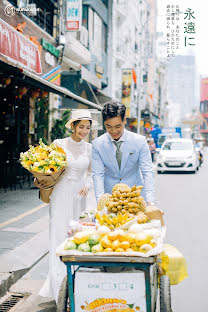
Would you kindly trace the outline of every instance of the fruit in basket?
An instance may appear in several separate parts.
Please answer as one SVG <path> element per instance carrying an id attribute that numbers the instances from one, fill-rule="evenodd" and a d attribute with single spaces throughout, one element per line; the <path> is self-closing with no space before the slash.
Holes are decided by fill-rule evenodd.
<path id="1" fill-rule="evenodd" d="M 100 239 L 100 235 L 96 232 L 93 232 L 93 233 L 89 235 L 88 241 L 90 246 L 93 246 L 99 243 Z"/>
<path id="2" fill-rule="evenodd" d="M 130 244 L 129 241 L 122 241 L 120 245 L 120 248 L 126 249 L 130 248 Z"/>
<path id="3" fill-rule="evenodd" d="M 77 245 L 71 240 L 69 240 L 65 243 L 64 248 L 64 250 L 73 250 L 77 249 Z"/>
<path id="4" fill-rule="evenodd" d="M 101 243 L 97 244 L 93 246 L 92 245 L 91 251 L 92 253 L 103 252 L 104 249 L 103 248 Z"/>
<path id="5" fill-rule="evenodd" d="M 104 252 L 113 252 L 112 248 L 106 248 L 105 247 Z"/>
<path id="6" fill-rule="evenodd" d="M 120 214 L 120 211 L 117 215 L 113 213 L 106 215 L 102 215 L 98 213 L 97 212 L 96 217 L 100 225 L 104 225 L 108 227 L 109 229 L 113 230 L 118 227 L 125 224 L 130 221 L 133 220 L 134 217 L 130 216 L 128 212 L 125 209 L 124 214 L 122 211 Z"/>
<path id="7" fill-rule="evenodd" d="M 153 247 L 149 244 L 144 244 L 140 247 L 139 251 L 145 253 L 151 250 L 152 248 Z"/>
<path id="8" fill-rule="evenodd" d="M 108 238 L 106 234 L 101 240 L 101 243 L 104 248 L 109 248 L 107 247 L 111 248 L 111 242 Z"/>
<path id="9" fill-rule="evenodd" d="M 139 211 L 137 214 L 137 220 L 139 224 L 145 223 L 149 220 L 148 217 L 143 213 L 145 212 Z"/>
<path id="10" fill-rule="evenodd" d="M 112 192 L 113 193 L 115 191 L 119 191 L 121 193 L 126 192 L 130 192 L 131 190 L 131 189 L 128 185 L 120 183 L 118 184 L 117 184 L 113 187 Z"/>
<path id="11" fill-rule="evenodd" d="M 121 242 L 126 240 L 126 236 L 125 232 L 121 229 L 117 230 L 117 236 L 119 241 L 121 241 Z"/>
<path id="12" fill-rule="evenodd" d="M 135 251 L 131 248 L 129 248 L 125 250 L 127 251 L 125 252 L 133 252 Z"/>
<path id="13" fill-rule="evenodd" d="M 112 198 L 112 195 L 107 193 L 105 194 L 103 194 L 100 198 L 98 202 L 97 209 L 98 211 L 102 211 L 106 205 L 108 203 L 109 203 Z"/>
<path id="14" fill-rule="evenodd" d="M 124 252 L 124 249 L 122 248 L 118 248 L 114 251 L 117 252 Z"/>
<path id="15" fill-rule="evenodd" d="M 87 242 L 88 243 L 83 243 L 78 246 L 78 251 L 85 252 L 90 252 L 91 249 L 89 243 Z"/>
<path id="16" fill-rule="evenodd" d="M 151 248 L 155 248 L 157 244 L 157 241 L 154 239 L 152 239 L 149 244 L 153 247 Z"/>
<path id="17" fill-rule="evenodd" d="M 146 207 L 146 203 L 143 197 L 141 196 L 139 196 L 137 200 L 137 202 L 139 205 L 139 209 L 144 212 Z"/>
<path id="18" fill-rule="evenodd" d="M 135 236 L 135 241 L 136 243 L 139 247 L 145 244 L 148 244 L 150 242 L 151 238 L 150 236 L 146 235 L 147 234 L 140 232 L 142 233 L 137 233 Z"/>
<path id="19" fill-rule="evenodd" d="M 101 237 L 105 235 L 110 232 L 110 230 L 107 226 L 103 225 L 99 227 L 97 231 L 97 232 Z"/>
<path id="20" fill-rule="evenodd" d="M 90 231 L 81 231 L 83 232 L 78 232 L 74 234 L 73 240 L 75 244 L 79 245 L 83 243 L 86 243 L 88 239 L 90 233 L 88 232 Z"/>
<path id="21" fill-rule="evenodd" d="M 135 242 L 135 234 L 133 233 L 126 233 L 126 239 L 130 244 Z"/>
<path id="22" fill-rule="evenodd" d="M 136 189 L 136 185 L 135 185 L 131 188 L 131 192 L 135 191 Z"/>
<path id="23" fill-rule="evenodd" d="M 113 241 L 111 247 L 114 251 L 115 250 L 120 247 L 120 242 L 117 238 L 117 240 Z"/>
<path id="24" fill-rule="evenodd" d="M 140 247 L 135 243 L 133 243 L 130 245 L 132 250 L 138 252 Z"/>
<path id="25" fill-rule="evenodd" d="M 107 236 L 110 241 L 113 241 L 117 239 L 117 233 L 118 232 L 114 231 L 109 233 L 108 234 Z"/>

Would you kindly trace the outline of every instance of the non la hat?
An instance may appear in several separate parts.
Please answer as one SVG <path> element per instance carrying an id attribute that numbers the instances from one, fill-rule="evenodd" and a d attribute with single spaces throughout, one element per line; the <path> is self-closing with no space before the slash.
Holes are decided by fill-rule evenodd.
<path id="1" fill-rule="evenodd" d="M 92 119 L 92 117 L 90 111 L 83 109 L 79 109 L 81 110 L 73 110 L 71 115 L 71 119 L 67 122 L 65 126 L 68 128 L 71 128 L 71 124 L 75 121 L 80 120 L 91 120 L 92 122 L 92 126 L 94 126 L 98 125 L 97 121 Z"/>

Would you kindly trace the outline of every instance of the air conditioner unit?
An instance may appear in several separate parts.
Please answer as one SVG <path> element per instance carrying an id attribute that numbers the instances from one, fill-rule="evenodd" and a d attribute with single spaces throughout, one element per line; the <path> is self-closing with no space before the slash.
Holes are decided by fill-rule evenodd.
<path id="1" fill-rule="evenodd" d="M 82 44 L 86 47 L 88 47 L 88 30 L 83 26 L 82 25 L 80 32 L 77 33 L 77 40 L 79 40 L 81 44 Z"/>

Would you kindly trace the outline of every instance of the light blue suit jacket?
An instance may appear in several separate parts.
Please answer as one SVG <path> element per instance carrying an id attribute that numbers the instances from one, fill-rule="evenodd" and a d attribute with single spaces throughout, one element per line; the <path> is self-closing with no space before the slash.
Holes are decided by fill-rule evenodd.
<path id="1" fill-rule="evenodd" d="M 92 166 L 94 185 L 95 195 L 98 202 L 100 196 L 106 193 L 111 193 L 114 185 L 118 183 L 125 183 L 131 187 L 134 185 L 145 185 L 142 191 L 142 195 L 146 201 L 154 202 L 155 189 L 154 182 L 154 176 L 151 157 L 148 145 L 144 136 L 125 130 L 124 131 L 124 141 L 122 144 L 122 160 L 120 170 L 119 169 L 111 139 L 108 133 L 106 133 L 92 141 Z"/>

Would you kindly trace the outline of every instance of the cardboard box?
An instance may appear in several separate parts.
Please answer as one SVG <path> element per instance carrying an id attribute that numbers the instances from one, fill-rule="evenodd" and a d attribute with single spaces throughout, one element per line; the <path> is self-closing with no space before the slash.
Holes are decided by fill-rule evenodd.
<path id="1" fill-rule="evenodd" d="M 75 297 L 75 312 L 100 312 L 104 311 L 109 312 L 113 312 L 117 311 L 122 312 L 132 312 L 137 311 L 142 312 L 146 312 L 146 302 L 145 279 L 144 271 L 132 271 L 116 273 L 106 272 L 107 273 L 99 272 L 77 272 L 75 275 L 75 289 L 74 293 Z"/>
<path id="2" fill-rule="evenodd" d="M 162 214 L 161 210 L 154 206 L 149 207 L 147 208 L 152 210 L 151 211 L 145 212 L 146 216 L 151 220 L 160 220 L 162 226 L 164 226 L 163 214 Z"/>

